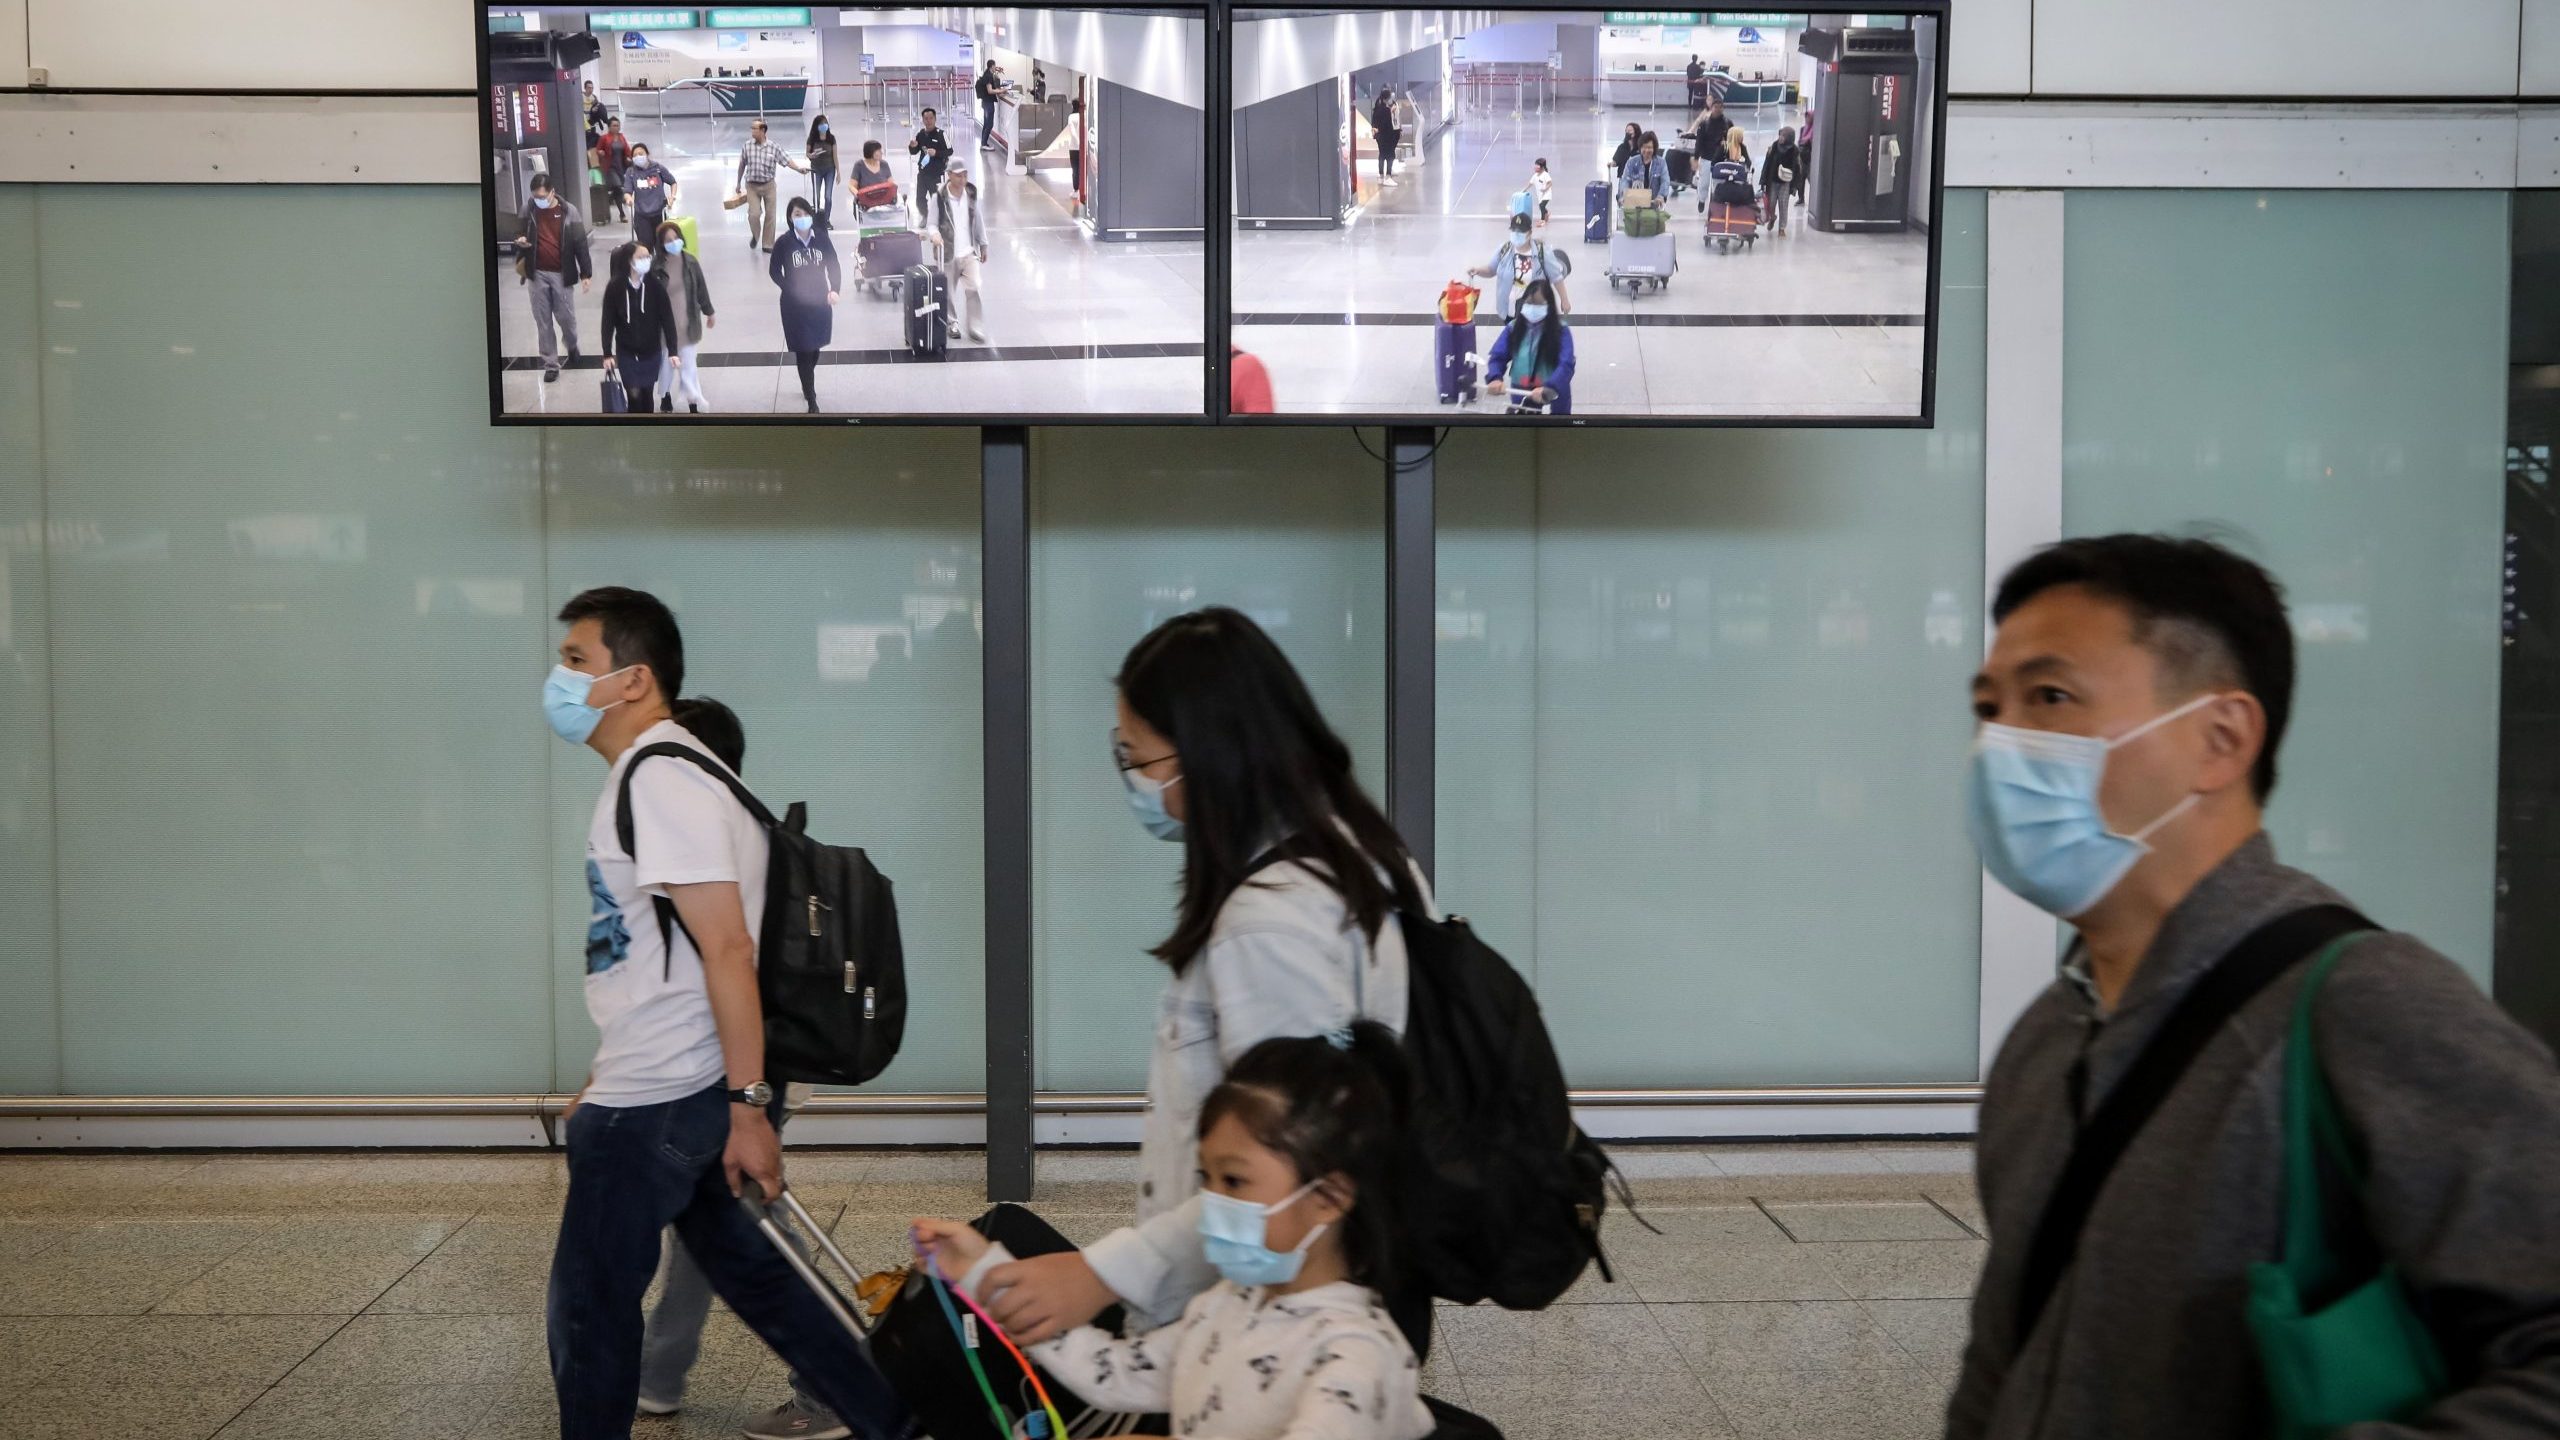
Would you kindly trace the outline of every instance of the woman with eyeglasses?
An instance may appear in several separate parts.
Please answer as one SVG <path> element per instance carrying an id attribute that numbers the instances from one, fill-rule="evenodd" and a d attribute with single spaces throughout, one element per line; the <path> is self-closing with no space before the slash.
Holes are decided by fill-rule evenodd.
<path id="1" fill-rule="evenodd" d="M 1146 1328 L 1166 1324 L 1218 1279 L 1200 1243 L 1196 1134 L 1203 1102 L 1238 1058 L 1266 1038 L 1336 1034 L 1363 1017 L 1401 1034 L 1407 1017 L 1408 969 L 1399 913 L 1433 913 L 1429 891 L 1396 831 L 1353 776 L 1350 748 L 1330 727 L 1287 657 L 1261 628 L 1235 609 L 1213 608 L 1172 618 L 1136 644 L 1120 668 L 1112 752 L 1132 812 L 1149 834 L 1182 848 L 1181 896 L 1171 932 L 1152 952 L 1170 971 L 1157 1012 L 1136 1222 L 1086 1248 L 1024 1258 L 990 1273 L 994 1316 L 1017 1340 L 1033 1344 L 1089 1322 L 1116 1304 Z M 1431 1313 L 1427 1294 L 1390 1296 L 1390 1310 L 1417 1352 L 1427 1352 Z"/>

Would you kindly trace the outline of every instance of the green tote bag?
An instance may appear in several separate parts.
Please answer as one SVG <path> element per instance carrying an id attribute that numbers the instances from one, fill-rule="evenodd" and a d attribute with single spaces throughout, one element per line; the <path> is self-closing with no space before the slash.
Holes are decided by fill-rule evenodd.
<path id="1" fill-rule="evenodd" d="M 2407 1420 L 2445 1391 L 2445 1366 L 2439 1349 L 2417 1314 L 2400 1277 L 2387 1263 L 2368 1276 L 2349 1275 L 2332 1244 L 2330 1207 L 2324 1203 L 2320 1158 L 2325 1153 L 2337 1174 L 2361 1182 L 2362 1174 L 2319 1061 L 2313 1039 L 2313 1008 L 2318 991 L 2356 935 L 2334 941 L 2315 959 L 2300 988 L 2289 1030 L 2284 1101 L 2284 1249 L 2281 1261 L 2251 1266 L 2248 1319 L 2259 1351 L 2276 1421 L 2276 1440 L 2313 1440 L 2357 1422 Z"/>

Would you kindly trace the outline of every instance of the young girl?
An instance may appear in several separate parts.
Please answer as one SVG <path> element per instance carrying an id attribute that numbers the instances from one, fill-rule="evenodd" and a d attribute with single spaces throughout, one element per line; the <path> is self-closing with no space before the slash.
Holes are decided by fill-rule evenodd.
<path id="1" fill-rule="evenodd" d="M 1199 1123 L 1198 1161 L 1204 1186 L 1199 1232 L 1204 1250 L 1224 1278 L 1192 1301 L 1173 1325 L 1127 1340 L 1084 1326 L 1030 1350 L 1032 1358 L 1088 1404 L 1111 1412 L 1169 1416 L 1172 1433 L 1190 1440 L 1277 1440 L 1284 1435 L 1332 1440 L 1423 1440 L 1436 1426 L 1419 1393 L 1419 1362 L 1383 1305 L 1380 1291 L 1393 1285 L 1395 1213 L 1392 1178 L 1405 1089 L 1398 1041 L 1386 1028 L 1363 1021 L 1342 1036 L 1269 1039 L 1244 1054 L 1208 1098 Z M 942 1272 L 975 1296 L 1007 1254 L 964 1223 L 919 1219 L 914 1237 Z"/>
<path id="2" fill-rule="evenodd" d="M 1542 157 L 1534 161 L 1530 187 L 1537 201 L 1539 227 L 1543 228 L 1549 221 L 1553 180 L 1546 160 Z"/>

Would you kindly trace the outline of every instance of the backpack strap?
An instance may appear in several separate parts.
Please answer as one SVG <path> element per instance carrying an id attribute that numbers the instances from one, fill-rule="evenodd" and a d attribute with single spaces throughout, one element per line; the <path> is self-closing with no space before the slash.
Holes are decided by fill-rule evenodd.
<path id="1" fill-rule="evenodd" d="M 640 749 L 625 766 L 618 790 L 615 819 L 617 839 L 625 854 L 636 859 L 635 824 L 631 807 L 631 789 L 635 773 L 642 761 L 659 756 L 681 757 L 723 782 L 734 796 L 760 824 L 770 830 L 778 823 L 770 811 L 723 765 L 696 748 L 677 742 L 659 742 Z M 672 977 L 672 935 L 681 930 L 689 941 L 694 941 L 668 896 L 652 896 L 662 935 L 662 978 Z"/>
<path id="2" fill-rule="evenodd" d="M 2349 906 L 2332 904 L 2307 907 L 2270 919 L 2244 938 L 2190 989 L 2077 1135 L 2070 1155 L 2033 1233 L 2018 1302 L 2013 1354 L 2023 1352 L 2041 1315 L 2071 1265 L 2089 1214 L 2116 1164 L 2195 1059 L 2244 1005 L 2306 958 L 2342 936 L 2379 927 Z M 2085 1069 L 2075 1066 L 2070 1090 L 2077 1096 L 2086 1082 Z"/>

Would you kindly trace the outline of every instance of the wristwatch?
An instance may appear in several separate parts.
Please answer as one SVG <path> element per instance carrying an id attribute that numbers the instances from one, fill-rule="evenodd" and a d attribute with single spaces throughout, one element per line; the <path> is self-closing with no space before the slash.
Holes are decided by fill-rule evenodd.
<path id="1" fill-rule="evenodd" d="M 759 1079 L 743 1089 L 730 1089 L 727 1093 L 733 1103 L 752 1106 L 761 1109 L 769 1107 L 776 1093 L 768 1081 Z"/>

